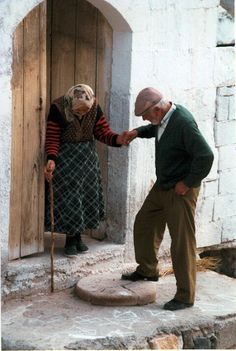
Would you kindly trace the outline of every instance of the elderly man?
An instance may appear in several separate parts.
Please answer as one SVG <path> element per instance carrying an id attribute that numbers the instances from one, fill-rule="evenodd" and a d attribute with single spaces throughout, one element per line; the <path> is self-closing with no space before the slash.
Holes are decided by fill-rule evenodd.
<path id="1" fill-rule="evenodd" d="M 213 162 L 213 153 L 200 132 L 194 118 L 188 110 L 182 106 L 165 100 L 160 92 L 153 88 L 145 88 L 138 94 L 135 104 L 135 114 L 152 123 L 127 132 L 127 144 L 135 138 L 150 138 L 155 137 L 156 159 L 156 172 L 157 180 L 144 202 L 136 217 L 134 225 L 134 238 L 135 256 L 138 266 L 134 272 L 122 275 L 122 279 L 134 281 L 143 280 L 158 281 L 158 263 L 157 254 L 164 235 L 165 228 L 167 223 L 171 238 L 171 255 L 174 272 L 177 284 L 177 290 L 173 299 L 164 305 L 165 310 L 178 310 L 193 306 L 195 297 L 196 273 L 196 248 L 194 215 L 201 182 L 204 177 L 209 173 Z"/>

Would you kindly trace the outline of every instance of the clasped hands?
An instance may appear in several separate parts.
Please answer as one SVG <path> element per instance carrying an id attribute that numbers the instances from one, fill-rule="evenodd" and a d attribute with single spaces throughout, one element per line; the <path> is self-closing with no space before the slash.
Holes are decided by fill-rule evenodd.
<path id="1" fill-rule="evenodd" d="M 137 130 L 133 129 L 135 130 L 128 131 L 124 131 L 122 134 L 118 135 L 117 139 L 117 143 L 121 145 L 125 145 L 128 146 L 132 140 L 136 138 L 138 134 Z"/>

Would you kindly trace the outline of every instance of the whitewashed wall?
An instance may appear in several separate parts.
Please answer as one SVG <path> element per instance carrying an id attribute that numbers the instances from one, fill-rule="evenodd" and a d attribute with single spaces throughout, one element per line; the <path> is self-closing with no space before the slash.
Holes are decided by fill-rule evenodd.
<path id="1" fill-rule="evenodd" d="M 205 246 L 236 239 L 236 146 L 234 100 L 234 75 L 233 68 L 234 51 L 232 46 L 216 46 L 224 44 L 233 45 L 232 18 L 219 7 L 219 0 L 88 0 L 104 14 L 114 29 L 113 67 L 111 97 L 111 124 L 118 132 L 142 124 L 139 118 L 134 117 L 133 110 L 134 101 L 139 90 L 147 86 L 153 86 L 159 89 L 171 100 L 184 105 L 193 113 L 202 132 L 214 151 L 215 161 L 211 172 L 203 184 L 197 212 L 197 234 L 198 246 Z M 155 180 L 154 153 L 154 142 L 150 140 L 135 140 L 128 149 L 119 150 L 109 149 L 109 201 L 108 205 L 109 225 L 109 237 L 121 242 L 126 236 L 127 259 L 133 256 L 132 230 L 134 217 Z M 1 179 L 0 190 L 0 230 L 4 255 L 7 251 L 9 219 L 10 165 L 11 124 L 11 91 L 12 35 L 16 26 L 30 10 L 41 1 L 35 0 L 2 0 L 0 4 L 1 24 L 0 68 L 1 90 L 0 128 L 1 132 L 0 145 L 0 175 Z M 163 249 L 167 249 L 169 240 L 167 234 Z"/>

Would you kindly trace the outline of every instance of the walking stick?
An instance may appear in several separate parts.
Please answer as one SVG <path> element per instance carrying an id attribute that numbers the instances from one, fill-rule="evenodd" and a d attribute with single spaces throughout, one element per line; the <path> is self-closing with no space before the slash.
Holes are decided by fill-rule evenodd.
<path id="1" fill-rule="evenodd" d="M 54 200 L 53 187 L 52 180 L 49 181 L 50 195 L 50 209 L 51 227 L 51 248 L 50 252 L 51 262 L 51 292 L 54 292 L 54 248 L 55 244 L 54 229 Z"/>

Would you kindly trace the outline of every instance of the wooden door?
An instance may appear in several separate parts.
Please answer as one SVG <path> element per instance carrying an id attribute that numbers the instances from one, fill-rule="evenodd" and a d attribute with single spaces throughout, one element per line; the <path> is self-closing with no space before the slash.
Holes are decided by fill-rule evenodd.
<path id="1" fill-rule="evenodd" d="M 46 95 L 45 83 L 46 79 L 46 9 L 45 3 L 42 3 L 31 11 L 28 15 L 18 26 L 15 31 L 13 41 L 13 73 L 12 84 L 13 98 L 12 151 L 10 217 L 9 254 L 9 258 L 13 259 L 34 253 L 43 251 L 43 228 L 44 206 L 44 181 L 43 177 L 45 121 Z"/>
<path id="2" fill-rule="evenodd" d="M 43 176 L 44 156 L 45 124 L 46 115 L 50 103 L 53 99 L 62 95 L 73 85 L 79 83 L 89 84 L 94 90 L 104 112 L 108 116 L 112 52 L 112 29 L 101 13 L 94 7 L 84 0 L 48 0 L 35 7 L 17 27 L 13 39 L 13 77 L 12 81 L 13 101 L 12 152 L 10 213 L 9 259 L 14 259 L 35 253 L 43 251 L 44 221 L 44 180 Z M 107 146 L 97 143 L 101 166 L 105 198 L 107 190 Z"/>

